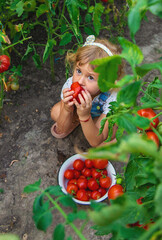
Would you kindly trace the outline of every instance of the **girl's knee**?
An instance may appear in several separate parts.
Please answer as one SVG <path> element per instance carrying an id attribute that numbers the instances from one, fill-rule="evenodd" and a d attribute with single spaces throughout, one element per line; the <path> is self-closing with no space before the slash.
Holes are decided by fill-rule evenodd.
<path id="1" fill-rule="evenodd" d="M 52 107 L 51 112 L 51 116 L 52 120 L 57 121 L 58 117 L 60 113 L 60 102 L 57 103 Z"/>

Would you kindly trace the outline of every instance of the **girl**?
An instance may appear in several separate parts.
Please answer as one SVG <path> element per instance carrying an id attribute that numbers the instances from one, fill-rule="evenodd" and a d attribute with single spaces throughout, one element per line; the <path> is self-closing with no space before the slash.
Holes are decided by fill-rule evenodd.
<path id="1" fill-rule="evenodd" d="M 108 135 L 108 123 L 107 121 L 101 134 L 99 136 L 100 121 L 105 117 L 109 110 L 109 103 L 116 100 L 117 90 L 112 90 L 108 92 L 102 93 L 101 92 L 98 86 L 98 73 L 94 72 L 95 65 L 90 64 L 91 60 L 102 58 L 116 54 L 120 54 L 121 52 L 120 48 L 117 46 L 104 39 L 97 39 L 92 35 L 86 39 L 86 43 L 78 49 L 76 53 L 68 53 L 66 59 L 71 66 L 73 70 L 73 76 L 67 80 L 63 86 L 61 94 L 61 101 L 54 105 L 51 111 L 51 117 L 55 122 L 51 129 L 52 135 L 57 138 L 63 138 L 70 134 L 76 127 L 80 124 L 86 139 L 93 148 L 101 144 L 107 139 Z M 71 84 L 74 82 L 79 82 L 83 89 L 82 94 L 83 95 L 79 94 L 80 105 L 75 98 L 74 100 L 72 94 L 73 96 L 74 91 L 71 91 Z M 118 80 L 123 77 L 123 64 L 121 64 L 118 71 Z M 115 139 L 116 127 L 114 127 L 112 139 Z"/>

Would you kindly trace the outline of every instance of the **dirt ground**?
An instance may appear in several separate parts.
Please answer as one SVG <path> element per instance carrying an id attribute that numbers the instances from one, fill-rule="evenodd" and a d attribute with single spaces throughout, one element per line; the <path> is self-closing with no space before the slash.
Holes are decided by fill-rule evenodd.
<path id="1" fill-rule="evenodd" d="M 74 146 L 76 145 L 84 151 L 90 147 L 84 137 L 79 126 L 74 132 L 64 139 L 56 139 L 51 135 L 50 130 L 52 123 L 50 116 L 50 109 L 60 98 L 60 92 L 65 79 L 65 74 L 64 59 L 60 59 L 55 63 L 57 84 L 52 84 L 48 62 L 43 67 L 41 70 L 35 69 L 32 59 L 23 65 L 23 76 L 20 80 L 20 87 L 19 91 L 10 93 L 6 95 L 4 107 L 1 115 L 0 130 L 0 188 L 4 188 L 4 193 L 0 195 L 0 233 L 5 232 L 14 233 L 24 240 L 46 240 L 51 239 L 51 235 L 54 227 L 61 221 L 61 216 L 56 212 L 53 218 L 53 224 L 46 233 L 37 230 L 32 219 L 32 206 L 36 194 L 23 195 L 23 190 L 26 185 L 33 183 L 40 178 L 42 179 L 42 189 L 50 185 L 57 185 L 57 178 L 60 167 L 67 158 L 75 154 Z M 162 32 L 159 31 L 162 29 L 162 23 L 160 19 L 150 14 L 147 22 L 143 22 L 140 30 L 136 36 L 136 41 L 142 50 L 145 57 L 145 62 L 151 62 L 158 61 L 160 57 L 162 42 Z M 95 236 L 93 230 L 90 230 L 90 224 L 87 224 L 84 233 L 86 238 L 90 240 L 101 239 L 99 240 L 109 239 L 109 236 Z M 123 163 L 113 162 L 113 165 L 118 173 L 123 171 Z M 149 80 L 160 73 L 153 71 L 147 75 Z M 79 238 L 72 233 L 70 228 L 67 228 L 67 236 L 71 234 L 75 240 Z M 87 209 L 90 207 L 78 205 L 79 209 Z M 127 31 L 125 35 L 127 38 L 129 34 Z M 78 221 L 77 225 L 81 224 Z"/>

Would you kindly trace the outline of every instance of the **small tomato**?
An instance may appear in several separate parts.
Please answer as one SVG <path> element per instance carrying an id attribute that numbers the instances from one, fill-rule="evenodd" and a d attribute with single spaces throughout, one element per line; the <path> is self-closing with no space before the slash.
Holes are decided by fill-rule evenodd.
<path id="1" fill-rule="evenodd" d="M 18 83 L 13 81 L 12 83 L 11 81 L 11 89 L 15 91 L 17 91 L 19 88 L 19 84 Z"/>
<path id="2" fill-rule="evenodd" d="M 85 165 L 83 160 L 79 159 L 76 159 L 73 163 L 73 167 L 74 169 L 79 171 L 83 170 L 84 166 Z"/>
<path id="3" fill-rule="evenodd" d="M 106 159 L 93 159 L 93 166 L 98 169 L 102 169 L 106 168 L 108 164 L 108 160 Z"/>

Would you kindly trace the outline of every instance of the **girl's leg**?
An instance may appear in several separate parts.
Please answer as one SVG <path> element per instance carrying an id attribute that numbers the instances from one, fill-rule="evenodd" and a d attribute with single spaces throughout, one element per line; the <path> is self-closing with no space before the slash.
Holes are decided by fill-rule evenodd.
<path id="1" fill-rule="evenodd" d="M 51 130 L 52 135 L 57 138 L 64 138 L 70 134 L 79 124 L 78 118 L 76 113 L 74 113 L 74 115 L 71 127 L 69 128 L 67 132 L 64 133 L 59 131 L 58 127 L 57 126 L 57 120 L 59 116 L 61 110 L 62 104 L 62 102 L 59 102 L 57 103 L 52 107 L 51 112 L 51 117 L 55 122 L 52 127 Z"/>

